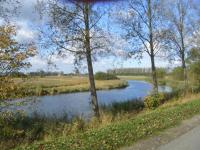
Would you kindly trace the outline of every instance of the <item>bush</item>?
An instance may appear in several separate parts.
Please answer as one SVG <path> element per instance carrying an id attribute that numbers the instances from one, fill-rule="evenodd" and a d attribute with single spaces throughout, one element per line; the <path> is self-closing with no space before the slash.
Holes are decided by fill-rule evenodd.
<path id="1" fill-rule="evenodd" d="M 165 101 L 176 99 L 177 99 L 183 96 L 184 94 L 184 90 L 179 88 L 175 89 L 174 88 L 171 92 L 167 93 L 164 94 L 165 98 Z"/>
<path id="2" fill-rule="evenodd" d="M 15 83 L 13 79 L 9 77 L 0 77 L 0 100 L 6 100 L 15 98 L 19 98 L 27 96 L 27 94 L 30 92 L 27 89 Z"/>
<path id="3" fill-rule="evenodd" d="M 50 92 L 51 95 L 54 95 L 58 93 L 58 90 L 54 88 L 52 88 Z"/>
<path id="4" fill-rule="evenodd" d="M 2 140 L 6 140 L 18 138 L 23 138 L 28 137 L 28 140 L 38 139 L 40 138 L 39 134 L 43 132 L 43 130 L 42 126 L 38 123 L 34 123 L 31 118 L 27 117 L 23 112 L 12 112 L 6 111 L 8 112 L 2 112 L 0 115 L 1 115 L 0 120 L 0 139 Z"/>
<path id="5" fill-rule="evenodd" d="M 145 107 L 151 109 L 155 109 L 156 108 L 164 102 L 165 98 L 164 94 L 160 93 L 158 94 L 156 94 L 148 96 L 144 98 L 144 103 Z"/>
<path id="6" fill-rule="evenodd" d="M 157 74 L 157 78 L 161 79 L 165 78 L 166 74 L 166 73 L 165 69 L 161 68 L 157 68 L 156 72 Z"/>
<path id="7" fill-rule="evenodd" d="M 189 79 L 193 85 L 200 87 L 200 61 L 192 63 L 189 67 Z"/>
<path id="8" fill-rule="evenodd" d="M 184 79 L 184 71 L 182 67 L 177 67 L 173 69 L 172 74 L 173 79 L 181 81 L 185 80 Z"/>
<path id="9" fill-rule="evenodd" d="M 37 86 L 35 90 L 35 95 L 39 96 L 43 96 L 51 93 L 48 92 L 48 91 L 41 86 Z M 51 92 L 52 92 L 52 91 L 51 90 Z"/>
<path id="10" fill-rule="evenodd" d="M 95 75 L 95 80 L 113 80 L 118 79 L 117 76 L 116 76 L 113 74 L 106 73 L 102 72 L 97 72 Z"/>
<path id="11" fill-rule="evenodd" d="M 111 112 L 112 114 L 116 115 L 117 113 L 130 112 L 136 111 L 137 112 L 141 111 L 144 107 L 144 102 L 140 99 L 132 99 L 134 100 L 130 100 L 122 102 L 114 102 L 111 104 L 107 106 L 106 105 L 102 105 L 101 108 L 103 110 L 107 112 Z"/>
<path id="12" fill-rule="evenodd" d="M 158 80 L 158 84 L 162 86 L 166 85 L 167 84 L 165 80 Z"/>

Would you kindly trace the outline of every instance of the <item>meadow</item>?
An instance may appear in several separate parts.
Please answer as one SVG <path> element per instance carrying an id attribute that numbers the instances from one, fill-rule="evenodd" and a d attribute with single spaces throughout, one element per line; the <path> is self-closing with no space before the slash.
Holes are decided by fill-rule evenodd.
<path id="1" fill-rule="evenodd" d="M 13 79 L 16 84 L 22 87 L 28 91 L 28 95 L 40 96 L 45 95 L 52 95 L 66 93 L 81 92 L 85 91 L 89 91 L 89 82 L 87 77 L 83 76 L 53 76 L 41 77 L 35 76 L 37 77 L 31 77 L 20 79 L 22 78 L 15 78 Z M 122 79 L 116 79 L 114 80 L 96 80 L 96 89 L 99 90 L 106 90 L 118 88 L 123 88 L 127 86 L 128 85 L 126 81 Z"/>

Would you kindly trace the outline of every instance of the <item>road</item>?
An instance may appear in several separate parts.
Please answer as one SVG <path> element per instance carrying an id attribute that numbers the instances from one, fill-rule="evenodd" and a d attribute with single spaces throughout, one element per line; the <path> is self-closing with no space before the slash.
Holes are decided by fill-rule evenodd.
<path id="1" fill-rule="evenodd" d="M 178 138 L 172 141 L 167 144 L 163 145 L 158 148 L 158 150 L 200 150 L 200 126 L 197 127 L 188 132 L 184 134 Z"/>
<path id="2" fill-rule="evenodd" d="M 165 130 L 166 131 L 161 132 L 154 136 L 146 138 L 146 139 L 138 141 L 138 142 L 133 145 L 129 147 L 122 148 L 122 150 L 200 150 L 200 116 L 196 116 L 191 119 L 184 121 L 179 125 L 173 128 Z"/>

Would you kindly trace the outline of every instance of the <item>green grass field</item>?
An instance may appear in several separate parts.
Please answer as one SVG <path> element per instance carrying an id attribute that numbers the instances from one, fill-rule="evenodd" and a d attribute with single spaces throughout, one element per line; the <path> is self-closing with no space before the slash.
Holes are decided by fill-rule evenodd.
<path id="1" fill-rule="evenodd" d="M 87 91 L 89 90 L 89 84 L 88 79 L 87 77 L 71 76 L 59 76 L 61 77 L 55 76 L 51 76 L 49 77 L 33 77 L 25 79 L 15 78 L 14 80 L 17 85 L 19 85 L 23 87 L 31 93 L 31 95 L 37 95 L 35 96 L 46 95 L 50 95 L 66 93 L 78 92 Z M 126 81 L 121 79 L 122 80 L 100 80 L 96 81 L 96 89 L 99 90 L 103 90 L 118 88 L 122 88 L 127 86 L 127 82 Z"/>

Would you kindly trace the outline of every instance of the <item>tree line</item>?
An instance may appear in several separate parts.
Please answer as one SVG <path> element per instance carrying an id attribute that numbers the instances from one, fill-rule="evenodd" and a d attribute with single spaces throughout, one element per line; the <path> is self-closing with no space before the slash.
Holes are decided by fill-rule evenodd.
<path id="1" fill-rule="evenodd" d="M 151 75 L 151 68 L 119 68 L 117 69 L 111 69 L 107 70 L 108 73 L 118 75 Z"/>

